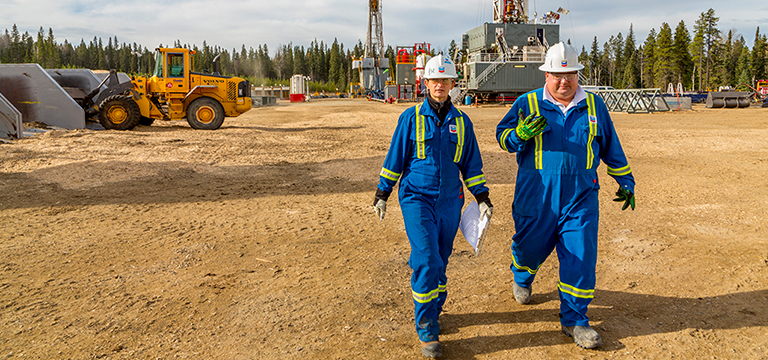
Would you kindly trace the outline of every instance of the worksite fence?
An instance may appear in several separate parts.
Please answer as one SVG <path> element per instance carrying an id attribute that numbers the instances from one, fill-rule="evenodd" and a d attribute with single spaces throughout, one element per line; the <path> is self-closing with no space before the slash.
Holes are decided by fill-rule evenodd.
<path id="1" fill-rule="evenodd" d="M 662 95 L 661 89 L 656 88 L 654 89 L 633 89 L 611 90 L 597 90 L 593 92 L 602 98 L 608 108 L 608 111 L 615 112 L 640 113 L 647 113 L 661 111 L 672 111 L 666 100 Z"/>

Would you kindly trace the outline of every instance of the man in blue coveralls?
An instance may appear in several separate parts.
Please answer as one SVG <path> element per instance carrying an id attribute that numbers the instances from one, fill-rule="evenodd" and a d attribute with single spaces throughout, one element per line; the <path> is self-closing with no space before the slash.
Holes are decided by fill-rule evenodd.
<path id="1" fill-rule="evenodd" d="M 598 229 L 598 182 L 597 169 L 601 160 L 606 164 L 607 172 L 619 185 L 616 201 L 624 202 L 622 210 L 635 207 L 634 190 L 635 182 L 607 109 L 601 98 L 585 91 L 578 85 L 578 71 L 583 69 L 576 52 L 569 44 L 557 43 L 548 50 L 544 64 L 538 68 L 546 73 L 546 86 L 519 97 L 497 127 L 496 135 L 501 148 L 511 153 L 517 153 L 518 172 L 512 209 L 516 233 L 513 237 L 511 270 L 514 274 L 513 294 L 517 302 L 526 304 L 530 302 L 531 285 L 539 268 L 552 251 L 556 250 L 560 264 L 559 275 L 560 319 L 562 331 L 583 348 L 595 348 L 603 344 L 600 335 L 588 325 L 587 308 L 594 296 Z"/>
<path id="2" fill-rule="evenodd" d="M 411 247 L 409 264 L 413 271 L 411 279 L 412 294 L 415 307 L 415 324 L 423 355 L 430 358 L 442 357 L 442 349 L 438 341 L 439 329 L 438 319 L 447 296 L 447 285 L 446 269 L 460 221 L 464 198 L 464 184 L 478 202 L 481 215 L 490 217 L 493 209 L 488 196 L 489 192 L 482 169 L 482 161 L 472 123 L 468 116 L 452 105 L 449 92 L 455 85 L 456 72 L 454 63 L 442 54 L 428 60 L 425 69 L 425 81 L 428 91 L 425 101 L 404 111 L 400 117 L 380 174 L 380 179 L 374 201 L 374 210 L 382 221 L 386 211 L 386 204 L 395 184 L 399 181 L 399 198 L 406 231 Z"/>

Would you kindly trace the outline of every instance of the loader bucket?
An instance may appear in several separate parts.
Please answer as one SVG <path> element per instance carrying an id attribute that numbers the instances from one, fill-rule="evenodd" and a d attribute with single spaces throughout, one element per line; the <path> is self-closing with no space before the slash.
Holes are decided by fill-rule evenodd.
<path id="1" fill-rule="evenodd" d="M 99 85 L 101 81 L 91 70 L 87 69 L 44 69 L 71 97 L 77 101 L 81 101 L 89 93 Z"/>
<path id="2" fill-rule="evenodd" d="M 119 82 L 120 83 L 130 82 L 131 80 L 130 75 L 129 77 L 126 73 L 120 72 L 117 73 Z M 108 75 L 109 77 L 109 72 L 97 72 L 93 74 L 98 78 L 100 82 L 104 80 Z"/>
<path id="3" fill-rule="evenodd" d="M 22 115 L 22 122 L 31 122 L 38 121 L 53 126 L 69 129 L 85 129 L 85 113 L 81 106 L 44 70 L 37 64 L 0 64 L 0 92 Z"/>
<path id="4" fill-rule="evenodd" d="M 750 94 L 746 92 L 730 91 L 724 91 L 720 92 L 709 92 L 707 96 L 706 103 L 706 108 L 741 108 L 750 106 Z"/>
<path id="5" fill-rule="evenodd" d="M 17 139 L 23 136 L 22 114 L 0 93 L 0 138 L 11 139 Z"/>

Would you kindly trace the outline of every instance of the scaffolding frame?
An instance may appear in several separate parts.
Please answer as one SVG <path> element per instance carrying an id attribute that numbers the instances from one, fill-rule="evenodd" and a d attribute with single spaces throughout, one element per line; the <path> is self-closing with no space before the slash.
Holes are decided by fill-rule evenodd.
<path id="1" fill-rule="evenodd" d="M 663 111 L 671 111 L 670 107 L 662 95 L 661 88 L 650 88 L 646 89 L 634 89 L 612 90 L 597 90 L 592 92 L 602 98 L 610 112 L 645 113 L 649 113 Z"/>

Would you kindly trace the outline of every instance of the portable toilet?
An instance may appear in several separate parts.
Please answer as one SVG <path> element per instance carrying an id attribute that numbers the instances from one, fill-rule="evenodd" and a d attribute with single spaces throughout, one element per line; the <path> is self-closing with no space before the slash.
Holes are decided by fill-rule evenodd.
<path id="1" fill-rule="evenodd" d="M 306 100 L 306 79 L 302 74 L 296 74 L 291 77 L 290 88 L 290 102 L 302 102 Z"/>

